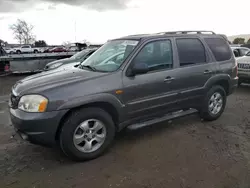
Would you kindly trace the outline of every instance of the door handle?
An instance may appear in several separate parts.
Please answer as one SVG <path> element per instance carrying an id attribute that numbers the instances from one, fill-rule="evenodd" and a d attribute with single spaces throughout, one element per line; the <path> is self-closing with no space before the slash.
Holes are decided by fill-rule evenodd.
<path id="1" fill-rule="evenodd" d="M 204 73 L 205 74 L 209 74 L 213 72 L 209 70 L 205 70 Z"/>
<path id="2" fill-rule="evenodd" d="M 165 82 L 170 82 L 174 80 L 174 78 L 169 76 L 165 78 L 164 81 Z"/>

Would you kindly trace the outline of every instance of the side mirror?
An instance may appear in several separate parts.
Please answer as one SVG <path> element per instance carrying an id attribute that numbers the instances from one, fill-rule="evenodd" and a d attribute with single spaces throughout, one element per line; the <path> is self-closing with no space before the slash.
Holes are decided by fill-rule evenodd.
<path id="1" fill-rule="evenodd" d="M 143 63 L 136 63 L 133 67 L 131 71 L 131 74 L 129 75 L 134 76 L 140 74 L 144 74 L 148 72 L 149 72 L 149 68 L 147 64 Z"/>

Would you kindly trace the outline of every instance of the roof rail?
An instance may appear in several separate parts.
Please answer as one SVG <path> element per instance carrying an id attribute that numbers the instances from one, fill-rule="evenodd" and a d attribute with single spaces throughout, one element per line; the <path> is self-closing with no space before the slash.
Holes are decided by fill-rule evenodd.
<path id="1" fill-rule="evenodd" d="M 134 37 L 138 36 L 151 35 L 149 34 L 135 34 L 133 35 L 128 35 L 125 37 Z"/>
<path id="2" fill-rule="evenodd" d="M 211 31 L 169 31 L 171 32 L 166 32 L 156 33 L 159 34 L 164 34 L 162 35 L 167 34 L 217 34 L 215 32 Z"/>

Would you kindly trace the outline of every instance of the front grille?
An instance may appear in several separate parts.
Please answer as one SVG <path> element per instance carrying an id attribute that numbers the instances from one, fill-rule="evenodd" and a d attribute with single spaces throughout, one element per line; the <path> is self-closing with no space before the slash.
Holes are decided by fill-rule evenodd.
<path id="1" fill-rule="evenodd" d="M 241 69 L 250 69 L 250 64 L 244 63 L 238 63 L 238 68 Z"/>
<path id="2" fill-rule="evenodd" d="M 18 106 L 19 98 L 12 93 L 11 92 L 10 101 L 10 107 L 14 109 L 18 108 Z"/>

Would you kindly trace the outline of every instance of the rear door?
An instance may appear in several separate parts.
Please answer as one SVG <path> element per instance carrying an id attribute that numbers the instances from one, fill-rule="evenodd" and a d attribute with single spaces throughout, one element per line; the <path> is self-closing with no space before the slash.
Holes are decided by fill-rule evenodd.
<path id="1" fill-rule="evenodd" d="M 123 77 L 124 92 L 123 99 L 126 106 L 126 110 L 129 115 L 129 118 L 136 118 L 144 116 L 157 114 L 166 111 L 171 111 L 175 106 L 177 92 L 173 90 L 173 86 L 175 83 L 175 68 L 174 70 L 175 57 L 172 46 L 172 40 L 168 39 L 162 39 L 160 40 L 152 41 L 147 43 L 137 52 L 129 66 L 127 71 L 133 68 L 136 63 L 145 63 L 149 68 L 149 72 L 129 77 L 125 74 Z"/>
<path id="2" fill-rule="evenodd" d="M 183 108 L 190 107 L 194 107 L 199 104 L 199 100 L 203 98 L 205 90 L 205 85 L 208 80 L 212 75 L 216 73 L 216 63 L 211 61 L 211 58 L 202 40 L 198 38 L 176 38 L 176 49 L 178 53 L 178 68 L 176 72 L 177 73 L 174 88 L 174 90 L 178 91 L 178 104 Z"/>

